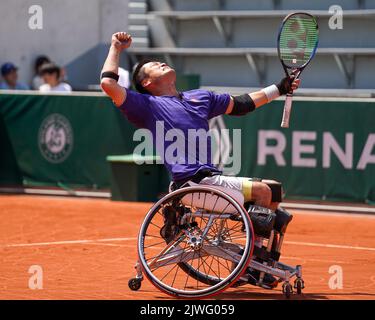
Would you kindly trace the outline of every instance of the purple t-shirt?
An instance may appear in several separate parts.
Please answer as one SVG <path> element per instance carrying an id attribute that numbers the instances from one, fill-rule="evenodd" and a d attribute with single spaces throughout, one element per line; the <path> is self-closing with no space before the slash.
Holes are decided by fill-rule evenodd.
<path id="1" fill-rule="evenodd" d="M 145 94 L 141 94 L 131 90 L 127 90 L 127 97 L 124 103 L 120 108 L 130 122 L 139 128 L 144 128 L 150 130 L 157 153 L 163 160 L 165 165 L 171 174 L 174 181 L 183 180 L 193 175 L 198 171 L 204 168 L 208 168 L 215 171 L 220 171 L 212 164 L 211 157 L 211 140 L 207 133 L 209 129 L 208 120 L 214 117 L 225 113 L 227 109 L 230 99 L 229 94 L 215 94 L 212 92 L 204 90 L 193 90 L 181 93 L 181 98 L 173 96 L 154 96 Z"/>

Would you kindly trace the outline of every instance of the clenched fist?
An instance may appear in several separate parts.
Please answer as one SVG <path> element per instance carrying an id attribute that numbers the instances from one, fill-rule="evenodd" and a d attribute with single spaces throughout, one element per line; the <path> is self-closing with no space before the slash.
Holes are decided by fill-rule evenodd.
<path id="1" fill-rule="evenodd" d="M 122 51 L 130 47 L 130 46 L 132 42 L 132 36 L 125 32 L 118 32 L 114 34 L 113 33 L 111 43 L 113 47 L 115 47 L 117 50 Z"/>

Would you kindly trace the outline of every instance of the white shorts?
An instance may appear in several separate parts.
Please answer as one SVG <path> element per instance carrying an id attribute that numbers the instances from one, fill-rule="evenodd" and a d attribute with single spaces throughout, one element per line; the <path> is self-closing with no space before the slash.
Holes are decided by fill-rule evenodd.
<path id="1" fill-rule="evenodd" d="M 252 179 L 250 178 L 219 175 L 213 175 L 215 176 L 205 177 L 200 181 L 199 185 L 208 186 L 212 186 L 219 190 L 224 192 L 228 194 L 241 204 L 244 204 L 245 200 L 252 199 Z M 189 181 L 186 183 L 190 186 L 194 186 L 199 184 Z"/>
<path id="2" fill-rule="evenodd" d="M 220 187 L 223 191 L 228 192 L 234 196 L 236 200 L 243 204 L 244 202 L 244 198 L 248 200 L 252 198 L 252 181 L 250 178 L 219 175 L 215 175 L 210 177 L 207 177 L 201 180 L 200 185 L 208 185 Z"/>

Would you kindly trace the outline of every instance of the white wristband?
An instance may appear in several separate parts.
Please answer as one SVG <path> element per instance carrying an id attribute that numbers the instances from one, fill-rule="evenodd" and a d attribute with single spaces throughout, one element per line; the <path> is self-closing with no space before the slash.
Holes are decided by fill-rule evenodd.
<path id="1" fill-rule="evenodd" d="M 279 97 L 280 95 L 280 93 L 276 85 L 273 84 L 273 85 L 267 87 L 263 89 L 262 90 L 266 96 L 268 101 L 269 102 L 270 102 L 275 99 Z"/>

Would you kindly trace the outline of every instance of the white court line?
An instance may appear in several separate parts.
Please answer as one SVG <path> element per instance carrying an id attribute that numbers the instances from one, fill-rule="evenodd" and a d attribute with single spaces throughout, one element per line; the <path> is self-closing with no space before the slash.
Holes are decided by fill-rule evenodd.
<path id="1" fill-rule="evenodd" d="M 292 260 L 305 261 L 320 262 L 331 263 L 342 264 L 346 264 L 351 263 L 347 261 L 331 260 L 320 259 L 308 258 L 293 257 L 289 256 L 282 256 L 282 259 L 285 260 Z"/>
<path id="2" fill-rule="evenodd" d="M 293 215 L 298 215 L 319 216 L 324 216 L 329 218 L 330 217 L 335 216 L 345 218 L 358 218 L 363 220 L 364 219 L 375 219 L 375 215 L 373 214 L 354 213 L 350 212 L 352 213 L 347 212 L 343 213 L 334 212 L 314 211 L 307 209 L 293 209 L 291 208 L 290 210 Z"/>
<path id="3" fill-rule="evenodd" d="M 321 259 L 310 258 L 306 258 L 287 256 L 282 256 L 283 261 L 284 260 L 294 260 L 306 262 L 308 261 L 311 262 L 321 262 L 328 263 L 343 264 L 347 264 L 351 263 L 347 261 L 331 260 Z M 135 246 L 110 243 L 89 243 L 87 244 L 92 245 L 107 246 L 118 247 L 133 247 Z M 151 247 L 148 249 L 159 250 L 163 250 L 163 247 Z"/>
<path id="4" fill-rule="evenodd" d="M 111 238 L 101 239 L 81 240 L 70 240 L 66 241 L 46 242 L 33 243 L 19 244 L 15 244 L 1 245 L 0 247 L 23 247 L 42 246 L 65 245 L 68 244 L 82 244 L 86 243 L 105 242 L 110 242 L 115 241 L 113 242 L 122 241 L 126 241 L 137 240 L 137 238 L 135 237 L 131 237 L 129 238 Z"/>
<path id="5" fill-rule="evenodd" d="M 27 188 L 13 188 L 1 187 L 0 192 L 9 193 L 22 193 L 32 195 L 37 195 L 60 196 L 71 196 L 84 197 L 105 198 L 110 198 L 112 194 L 108 192 L 90 191 L 68 190 L 45 189 Z"/>
<path id="6" fill-rule="evenodd" d="M 12 244 L 0 245 L 0 247 L 6 248 L 13 247 L 24 247 L 43 246 L 64 245 L 75 244 L 79 244 L 103 242 L 111 242 L 132 241 L 137 240 L 137 237 L 127 237 L 123 238 L 108 238 L 102 239 L 80 240 L 70 240 L 66 241 L 46 242 L 32 243 L 20 244 Z M 352 246 L 345 245 L 327 244 L 306 242 L 284 241 L 285 244 L 304 246 L 321 247 L 330 248 L 347 249 L 358 250 L 371 251 L 375 251 L 375 248 L 368 247 Z"/>
<path id="7" fill-rule="evenodd" d="M 375 212 L 375 207 L 373 206 L 368 206 L 364 207 L 358 206 L 333 205 L 321 204 L 299 203 L 291 203 L 285 202 L 281 204 L 283 207 L 293 209 L 314 210 L 333 211 L 350 212 L 354 212 L 368 214 L 374 214 Z"/>
<path id="8" fill-rule="evenodd" d="M 89 242 L 86 244 L 90 245 L 103 246 L 120 247 L 126 247 L 130 248 L 129 247 L 133 248 L 137 246 L 129 244 L 118 244 L 112 243 L 96 242 Z M 163 249 L 162 247 L 161 249 Z"/>
<path id="9" fill-rule="evenodd" d="M 371 251 L 375 251 L 375 248 L 366 247 L 354 246 L 341 245 L 327 244 L 314 243 L 306 242 L 285 241 L 284 241 L 284 243 L 294 245 L 306 246 L 321 247 L 332 248 L 347 249 L 360 250 Z"/>

